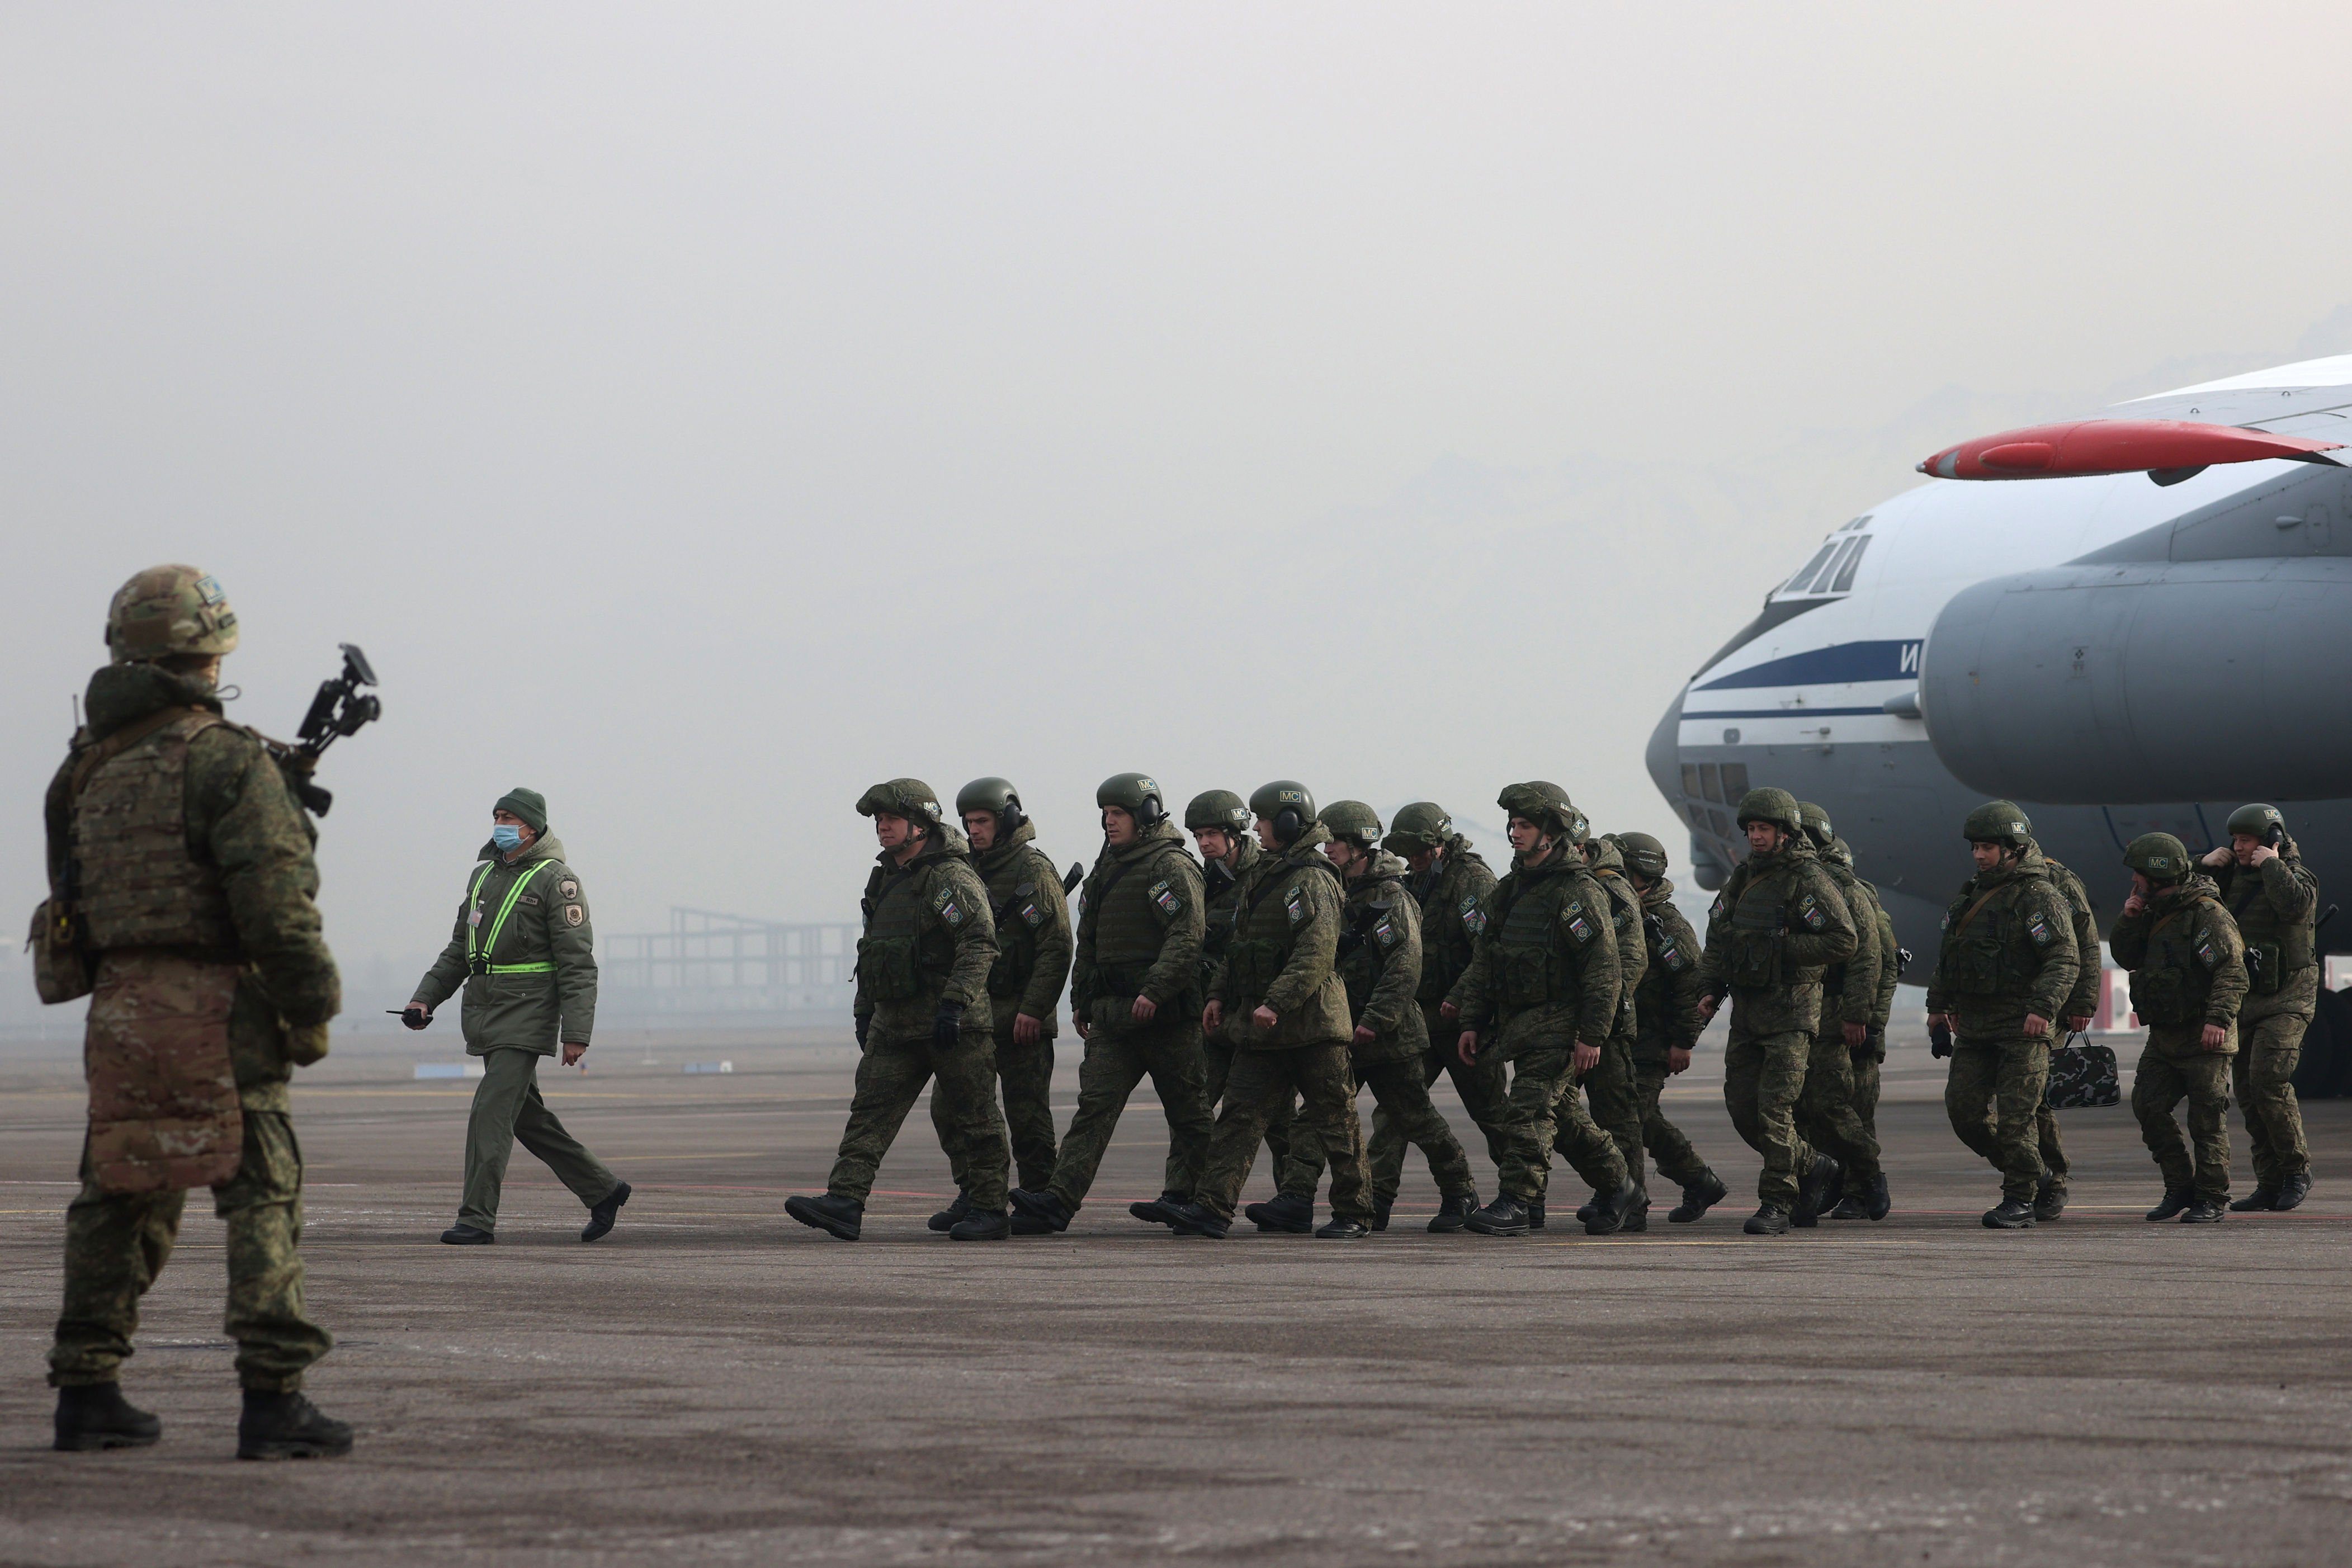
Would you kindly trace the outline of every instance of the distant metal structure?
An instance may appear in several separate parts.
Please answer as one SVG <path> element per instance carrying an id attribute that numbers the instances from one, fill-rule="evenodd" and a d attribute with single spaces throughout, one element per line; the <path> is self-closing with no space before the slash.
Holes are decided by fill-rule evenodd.
<path id="1" fill-rule="evenodd" d="M 785 923 L 673 906 L 667 932 L 607 935 L 600 965 L 600 999 L 603 1009 L 620 1014 L 672 1017 L 845 1011 L 852 1005 L 857 926 L 854 923 Z"/>

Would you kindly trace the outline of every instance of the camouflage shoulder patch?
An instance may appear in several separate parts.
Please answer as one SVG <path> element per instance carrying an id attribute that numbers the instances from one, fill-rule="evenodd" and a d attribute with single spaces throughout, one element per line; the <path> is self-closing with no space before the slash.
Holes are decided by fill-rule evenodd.
<path id="1" fill-rule="evenodd" d="M 957 895 L 955 888 L 950 884 L 943 883 L 934 893 L 931 900 L 933 909 L 938 917 L 951 928 L 959 928 L 967 917 L 967 913 Z"/>
<path id="2" fill-rule="evenodd" d="M 1184 907 L 1181 895 L 1172 888 L 1169 879 L 1162 879 L 1151 888 L 1149 894 L 1150 900 L 1163 917 L 1171 920 L 1177 917 Z"/>
<path id="3" fill-rule="evenodd" d="M 1570 935 L 1580 947 L 1590 943 L 1597 933 L 1592 922 L 1580 912 L 1575 912 L 1579 907 L 1573 902 L 1563 910 L 1563 922 Z"/>
<path id="4" fill-rule="evenodd" d="M 1821 906 L 1816 895 L 1810 892 L 1801 895 L 1799 906 L 1799 920 L 1810 930 L 1820 931 L 1825 928 L 1827 921 L 1827 913 Z"/>
<path id="5" fill-rule="evenodd" d="M 1687 967 L 1689 962 L 1677 941 L 1671 939 L 1660 947 L 1660 961 L 1671 971 L 1677 973 Z"/>
<path id="6" fill-rule="evenodd" d="M 2037 946 L 2047 947 L 2054 939 L 2054 932 L 2042 912 L 2037 910 L 2029 916 L 2026 926 L 2026 932 L 2030 940 Z"/>
<path id="7" fill-rule="evenodd" d="M 2209 970 L 2218 968 L 2224 956 L 2220 946 L 2213 939 L 2210 933 L 2200 939 L 2195 951 L 2198 957 Z"/>
<path id="8" fill-rule="evenodd" d="M 1462 923 L 1465 931 L 1474 941 L 1482 936 L 1487 923 L 1487 918 L 1475 895 L 1464 898 L 1460 910 Z"/>
<path id="9" fill-rule="evenodd" d="M 1291 924 L 1295 926 L 1302 923 L 1308 916 L 1304 905 L 1303 887 L 1295 883 L 1286 892 L 1285 902 L 1286 911 Z"/>
<path id="10" fill-rule="evenodd" d="M 1710 906 L 1708 913 L 1710 921 L 1721 919 L 1728 910 L 1727 894 L 1719 892 Z"/>
<path id="11" fill-rule="evenodd" d="M 1373 926 L 1371 934 L 1382 948 L 1393 947 L 1399 939 L 1389 916 L 1383 915 Z"/>

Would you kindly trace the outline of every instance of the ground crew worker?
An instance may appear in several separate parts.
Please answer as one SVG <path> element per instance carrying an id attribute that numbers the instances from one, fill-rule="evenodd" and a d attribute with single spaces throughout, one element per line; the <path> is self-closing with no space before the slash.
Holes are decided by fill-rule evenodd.
<path id="1" fill-rule="evenodd" d="M 1212 1127 L 1200 1036 L 1199 950 L 1206 922 L 1200 870 L 1183 847 L 1183 833 L 1168 816 L 1160 784 L 1149 775 L 1129 772 L 1108 778 L 1097 789 L 1105 846 L 1083 888 L 1071 991 L 1074 1024 L 1085 1043 L 1077 1106 L 1047 1187 L 1013 1193 L 1015 1234 L 1051 1234 L 1065 1230 L 1089 1190 L 1129 1096 L 1148 1074 L 1169 1126 L 1171 1150 L 1165 1194 L 1191 1195 Z"/>
<path id="2" fill-rule="evenodd" d="M 2247 1126 L 2255 1175 L 2254 1192 L 2230 1205 L 2236 1211 L 2291 1210 L 2300 1205 L 2311 1189 L 2309 1157 L 2293 1080 L 2305 1033 L 2315 1016 L 2320 974 L 2315 930 L 2318 888 L 2275 807 L 2258 803 L 2240 807 L 2228 821 L 2231 844 L 2203 857 L 2246 946 L 2249 992 L 2238 1018 L 2240 1049 L 2233 1058 L 2232 1084 Z"/>
<path id="3" fill-rule="evenodd" d="M 302 1161 L 289 1118 L 290 1068 L 322 1058 L 341 992 L 316 905 L 315 830 L 262 738 L 222 719 L 220 660 L 238 645 L 237 621 L 215 579 L 193 567 L 168 564 L 139 573 L 113 595 L 104 636 L 112 659 L 88 682 L 85 725 L 48 789 L 44 807 L 51 899 L 35 939 L 44 1002 L 90 996 L 84 1056 L 90 1098 L 79 1192 L 67 1207 L 63 1302 L 49 1358 L 57 1449 L 74 1451 L 155 1444 L 162 1424 L 121 1396 L 120 1364 L 132 1354 L 141 1300 L 171 1255 L 189 1186 L 210 1186 L 225 1229 L 229 1285 L 226 1320 L 243 1394 L 237 1456 L 241 1459 L 347 1454 L 352 1430 L 315 1409 L 301 1392 L 306 1369 L 331 1349 L 331 1336 L 305 1315 L 300 1257 Z"/>
<path id="4" fill-rule="evenodd" d="M 1787 791 L 1768 787 L 1748 791 L 1736 812 L 1750 853 L 1732 872 L 1711 908 L 1701 972 L 1701 1023 L 1710 1022 L 1727 994 L 1734 1003 L 1725 1065 L 1725 1100 L 1736 1129 L 1763 1157 L 1759 1209 L 1742 1226 L 1749 1235 L 1783 1236 L 1801 1207 L 1816 1213 L 1835 1162 L 1805 1143 L 1794 1121 L 1821 1006 L 1822 979 L 1827 965 L 1850 957 L 1857 939 L 1843 900 L 1805 839 L 1797 801 Z"/>
<path id="5" fill-rule="evenodd" d="M 1892 921 L 1873 883 L 1857 876 L 1857 885 L 1868 899 L 1879 941 L 1880 979 L 1869 1018 L 1865 1045 L 1849 1051 L 1853 1087 L 1851 1101 L 1857 1118 L 1874 1142 L 1876 1138 L 1874 1114 L 1879 1100 L 1886 1033 L 1902 970 L 1909 956 L 1900 944 Z M 1866 1195 L 1848 1190 L 1827 1216 L 1842 1219 L 1870 1218 Z M 1843 838 L 1833 837 L 1822 858 L 1853 869 L 1854 862 L 1851 848 Z"/>
<path id="6" fill-rule="evenodd" d="M 988 891 L 1000 952 L 989 973 L 995 1066 L 1013 1163 L 1022 1186 L 1042 1188 L 1051 1180 L 1057 1151 L 1050 1100 L 1058 1003 L 1071 966 L 1074 940 L 1064 885 L 1053 861 L 1034 846 L 1035 829 L 1011 782 L 997 776 L 970 782 L 958 795 L 957 810 L 971 849 L 973 867 Z M 969 1212 L 961 1154 L 950 1154 L 959 1191 L 956 1200 L 928 1222 L 933 1231 L 948 1231 Z M 943 1121 L 948 1103 L 934 1095 L 930 1111 L 943 1146 L 953 1148 L 954 1130 Z"/>
<path id="7" fill-rule="evenodd" d="M 1588 868 L 1607 895 L 1620 964 L 1620 1003 L 1614 1028 L 1594 1068 L 1572 1080 L 1562 1103 L 1575 1100 L 1580 1087 L 1589 1099 L 1589 1117 L 1556 1116 L 1555 1146 L 1594 1191 L 1594 1198 L 1577 1211 L 1589 1234 L 1640 1233 L 1647 1230 L 1646 1160 L 1643 1146 L 1641 1104 L 1633 1061 L 1637 1026 L 1636 994 L 1649 963 L 1640 894 L 1627 876 L 1618 847 L 1608 836 L 1585 840 L 1582 850 Z M 1586 1125 L 1614 1144 L 1619 1158 L 1611 1162 L 1582 1130 Z M 1629 1191 L 1603 1185 L 1621 1168 Z"/>
<path id="8" fill-rule="evenodd" d="M 1355 1022 L 1350 1059 L 1356 1082 L 1370 1089 L 1376 1105 L 1405 1139 L 1422 1149 L 1441 1194 L 1441 1206 L 1427 1228 L 1433 1233 L 1455 1233 L 1479 1206 L 1465 1153 L 1431 1100 L 1420 1066 L 1427 1052 L 1426 1024 L 1415 1001 L 1423 948 L 1419 907 L 1402 888 L 1404 861 L 1378 848 L 1382 826 L 1367 803 L 1341 800 L 1323 808 L 1318 818 L 1331 835 L 1324 854 L 1339 871 L 1345 891 L 1337 964 Z M 1319 1145 L 1304 1134 L 1296 1142 L 1291 1163 L 1282 1171 L 1282 1192 L 1269 1203 L 1250 1205 L 1244 1213 L 1264 1229 L 1312 1229 L 1315 1191 L 1325 1165 Z M 1374 1189 L 1374 1229 L 1385 1229 L 1389 1212 Z"/>
<path id="9" fill-rule="evenodd" d="M 1870 1019 L 1876 1004 L 1882 958 L 1875 902 L 1845 858 L 1830 852 L 1837 840 L 1826 811 L 1814 803 L 1798 803 L 1808 840 L 1847 907 L 1857 934 L 1853 955 L 1824 970 L 1822 1017 L 1816 1027 L 1799 1108 L 1800 1129 L 1810 1143 L 1831 1155 L 1841 1167 L 1823 1200 L 1824 1207 L 1853 1193 L 1870 1219 L 1882 1220 L 1892 1207 L 1874 1130 L 1860 1115 L 1853 1101 L 1853 1052 L 1868 1047 Z"/>
<path id="10" fill-rule="evenodd" d="M 1307 788 L 1294 780 L 1262 784 L 1248 802 L 1262 854 L 1244 877 L 1233 934 L 1202 1015 L 1205 1033 L 1223 1033 L 1236 1053 L 1193 1201 L 1175 1211 L 1173 1226 L 1180 1235 L 1224 1237 L 1266 1124 L 1295 1092 L 1303 1103 L 1293 1134 L 1313 1133 L 1330 1168 L 1333 1218 L 1315 1233 L 1324 1238 L 1358 1239 L 1369 1235 L 1372 1205 L 1348 1052 L 1353 1031 L 1345 987 L 1335 967 L 1342 918 L 1338 870 L 1317 850 L 1330 838 Z"/>
<path id="11" fill-rule="evenodd" d="M 2140 835 L 2126 847 L 2124 861 L 2134 873 L 2132 890 L 2108 938 L 2116 963 L 2131 972 L 2131 1008 L 2148 1027 L 2148 1039 L 2137 1066 L 2131 1105 L 2166 1183 L 2163 1199 L 2145 1217 L 2152 1223 L 2179 1216 L 2182 1223 L 2215 1223 L 2225 1217 L 2230 1179 L 2227 1110 L 2231 1057 L 2237 1052 L 2237 1023 L 2248 989 L 2242 936 L 2211 879 L 2195 869 L 2181 841 L 2168 834 Z M 2193 1157 L 2172 1114 L 2185 1097 Z"/>
<path id="12" fill-rule="evenodd" d="M 1416 996 L 1430 1043 L 1422 1063 L 1424 1084 L 1433 1087 L 1441 1074 L 1449 1075 L 1466 1111 L 1484 1135 L 1490 1158 L 1499 1171 L 1507 1145 L 1507 1071 L 1499 1061 L 1464 1062 L 1454 1047 L 1459 1029 L 1440 1015 L 1447 994 L 1469 963 L 1474 942 L 1486 923 L 1486 901 L 1496 885 L 1496 877 L 1438 804 L 1420 801 L 1399 809 L 1381 847 L 1404 859 L 1409 872 L 1402 884 L 1418 907 L 1423 942 L 1421 978 Z M 1386 1215 L 1401 1187 L 1406 1142 L 1383 1109 L 1375 1107 L 1368 1151 L 1377 1215 Z"/>
<path id="13" fill-rule="evenodd" d="M 1591 1070 L 1617 1024 L 1621 972 L 1608 897 L 1584 863 L 1580 847 L 1588 822 L 1557 784 L 1534 781 L 1507 786 L 1498 797 L 1516 858 L 1494 893 L 1469 964 L 1441 1009 L 1465 1063 L 1511 1064 L 1507 1147 L 1496 1200 L 1472 1215 L 1467 1227 L 1491 1236 L 1525 1236 L 1533 1226 L 1532 1206 L 1545 1200 L 1557 1118 L 1575 1072 Z M 1615 1192 L 1632 1187 L 1620 1155 Z M 1590 1125 L 1579 1103 L 1570 1114 Z"/>
<path id="14" fill-rule="evenodd" d="M 537 791 L 518 787 L 499 799 L 492 811 L 492 834 L 460 904 L 451 942 L 421 979 L 402 1019 L 412 1030 L 428 1026 L 435 1008 L 463 986 L 461 1025 L 467 1053 L 483 1058 L 484 1074 L 471 1105 L 465 1150 L 465 1181 L 457 1219 L 440 1237 L 452 1246 L 493 1243 L 503 1177 L 516 1141 L 542 1161 L 590 1211 L 581 1239 L 593 1242 L 608 1233 L 632 1190 L 571 1135 L 545 1104 L 535 1079 L 539 1061 L 561 1048 L 563 1066 L 576 1065 L 589 1047 L 598 989 L 592 926 L 578 876 L 564 860 L 562 842 L 547 837 L 547 804 Z"/>
<path id="15" fill-rule="evenodd" d="M 2078 959 L 2072 910 L 2052 881 L 2022 811 L 2011 801 L 1992 801 L 1973 810 L 1963 824 L 1977 873 L 1965 883 L 1945 916 L 1938 960 L 1927 981 L 1930 1034 L 1949 1040 L 1950 1068 L 1945 1095 L 1948 1115 L 1959 1140 L 2002 1172 L 2002 1201 L 1981 1217 L 1989 1229 L 2031 1229 L 2043 1177 L 2036 1117 L 2046 1089 L 2053 1020 L 2061 1017 L 2076 982 Z"/>
<path id="16" fill-rule="evenodd" d="M 1660 1100 L 1666 1079 L 1687 1070 L 1701 1026 L 1698 1016 L 1701 944 L 1694 930 L 1671 900 L 1675 887 L 1665 874 L 1670 861 L 1664 845 L 1648 834 L 1627 833 L 1614 836 L 1628 875 L 1641 897 L 1647 962 L 1635 995 L 1636 1027 L 1633 1056 L 1641 1106 L 1643 1145 L 1664 1176 L 1682 1188 L 1682 1202 L 1666 1215 L 1670 1223 L 1691 1224 L 1728 1194 L 1725 1184 L 1700 1157 L 1685 1134 L 1664 1115 Z"/>
<path id="17" fill-rule="evenodd" d="M 2068 903 L 2079 956 L 2076 984 L 2064 1005 L 2063 1027 L 2070 1036 L 2087 1032 L 2095 1016 L 2103 974 L 2100 933 L 2086 888 L 2075 872 L 2044 853 L 2044 861 L 2053 885 Z M 2070 1163 L 2064 1152 L 2059 1119 L 2046 1091 L 2036 1114 L 2038 1151 L 2045 1171 L 2033 1205 L 2037 1222 L 2054 1221 L 2062 1215 L 2067 1200 Z"/>
<path id="18" fill-rule="evenodd" d="M 875 1173 L 927 1082 L 948 1102 L 949 1116 L 935 1121 L 950 1160 L 963 1159 L 962 1192 L 970 1211 L 945 1233 L 953 1240 L 995 1240 L 1008 1237 L 1006 1137 L 997 1099 L 987 980 L 998 954 L 992 907 L 961 832 L 945 822 L 934 793 L 920 780 L 898 777 L 866 791 L 856 809 L 874 819 L 879 851 L 861 904 L 864 923 L 856 962 L 855 1029 L 861 1054 L 849 1115 L 824 1194 L 788 1198 L 787 1215 L 844 1240 L 857 1240 Z"/>

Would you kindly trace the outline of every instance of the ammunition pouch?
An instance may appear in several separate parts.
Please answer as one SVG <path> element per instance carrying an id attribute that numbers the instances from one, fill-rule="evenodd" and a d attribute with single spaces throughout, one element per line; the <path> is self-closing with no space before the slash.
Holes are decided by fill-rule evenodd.
<path id="1" fill-rule="evenodd" d="M 2186 967 L 2168 963 L 2141 969 L 2131 975 L 2130 988 L 2132 1011 L 2147 1023 L 2159 1025 L 2180 1025 L 2201 1021 L 2205 1009 L 2207 986 Z"/>
<path id="2" fill-rule="evenodd" d="M 1996 931 L 1979 931 L 1962 934 L 1958 939 L 1948 942 L 1941 956 L 1940 970 L 1943 988 L 1960 995 L 1999 994 L 2003 989 L 2003 945 Z"/>
<path id="3" fill-rule="evenodd" d="M 1781 951 L 1785 934 L 1776 927 L 1769 929 L 1735 927 L 1729 937 L 1729 981 L 1733 986 L 1745 989 L 1769 988 L 1781 984 Z"/>
<path id="4" fill-rule="evenodd" d="M 880 1002 L 909 1000 L 920 994 L 923 989 L 919 940 L 911 936 L 866 936 L 860 940 L 857 954 L 857 977 L 867 1000 Z"/>
<path id="5" fill-rule="evenodd" d="M 2276 943 L 2248 943 L 2244 952 L 2244 964 L 2249 977 L 2250 994 L 2259 995 L 2273 994 L 2282 988 L 2285 978 L 2284 954 L 2282 946 Z"/>
<path id="6" fill-rule="evenodd" d="M 1546 945 L 1498 946 L 1495 951 L 1498 996 L 1502 1005 L 1514 1011 L 1543 1005 L 1553 1000 L 1560 962 L 1555 948 Z"/>
<path id="7" fill-rule="evenodd" d="M 1264 997 L 1280 973 L 1287 951 L 1286 945 L 1263 940 L 1236 937 L 1226 951 L 1224 996 L 1229 1005 L 1238 1005 L 1244 998 L 1255 1002 Z"/>
<path id="8" fill-rule="evenodd" d="M 68 900 L 50 898 L 37 905 L 26 943 L 33 956 L 37 993 L 44 1005 L 58 1005 L 89 995 L 93 988 L 93 962 L 83 943 L 80 924 Z"/>

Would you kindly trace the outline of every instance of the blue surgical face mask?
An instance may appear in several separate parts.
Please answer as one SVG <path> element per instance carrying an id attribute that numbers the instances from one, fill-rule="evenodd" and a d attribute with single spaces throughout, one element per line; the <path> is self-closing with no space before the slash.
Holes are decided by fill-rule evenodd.
<path id="1" fill-rule="evenodd" d="M 492 841 L 502 853 L 511 854 L 522 845 L 522 830 L 518 825 L 504 823 L 494 824 L 492 834 Z"/>

